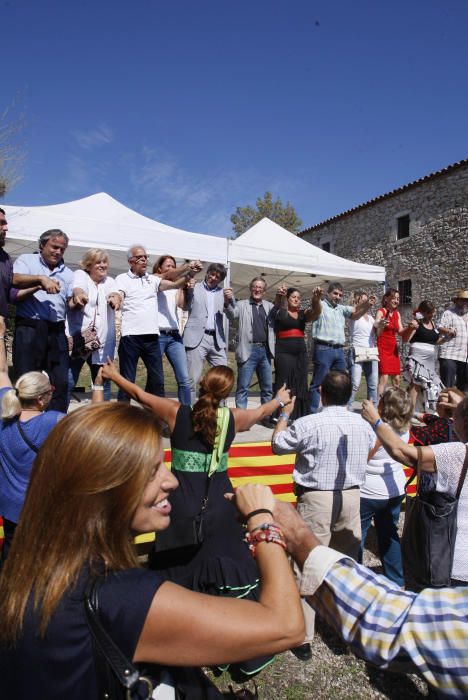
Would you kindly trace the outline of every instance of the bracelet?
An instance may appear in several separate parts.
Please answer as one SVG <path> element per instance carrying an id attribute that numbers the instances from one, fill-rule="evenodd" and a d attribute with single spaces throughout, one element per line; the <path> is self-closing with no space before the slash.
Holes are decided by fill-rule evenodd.
<path id="1" fill-rule="evenodd" d="M 260 508 L 251 512 L 245 516 L 245 521 L 249 521 L 248 520 L 256 515 L 263 513 L 271 515 L 273 518 L 273 514 L 271 510 L 264 508 Z"/>
<path id="2" fill-rule="evenodd" d="M 287 421 L 289 421 L 290 416 L 287 414 L 283 412 L 282 411 L 279 415 L 278 419 L 283 419 Z"/>
<path id="3" fill-rule="evenodd" d="M 104 387 L 102 385 L 98 385 L 92 384 L 92 390 L 95 391 L 104 391 Z"/>
<path id="4" fill-rule="evenodd" d="M 373 430 L 375 431 L 377 428 L 382 422 L 381 418 L 379 418 L 372 426 Z"/>
<path id="5" fill-rule="evenodd" d="M 282 531 L 278 526 L 272 523 L 266 523 L 245 534 L 245 540 L 251 553 L 254 558 L 256 557 L 256 551 L 258 544 L 264 542 L 277 544 L 285 550 L 287 546 Z"/>
<path id="6" fill-rule="evenodd" d="M 285 403 L 280 400 L 276 395 L 274 398 L 278 403 L 280 407 L 280 408 L 284 408 L 285 407 Z"/>

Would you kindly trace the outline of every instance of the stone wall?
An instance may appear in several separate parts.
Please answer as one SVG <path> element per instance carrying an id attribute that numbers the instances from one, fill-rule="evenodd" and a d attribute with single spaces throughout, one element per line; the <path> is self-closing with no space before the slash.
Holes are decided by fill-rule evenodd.
<path id="1" fill-rule="evenodd" d="M 398 288 L 398 282 L 409 279 L 412 283 L 412 303 L 406 307 L 402 307 L 403 316 L 408 317 L 411 309 L 416 307 L 421 300 L 428 299 L 435 303 L 440 313 L 447 307 L 454 292 L 459 288 L 468 288 L 468 163 L 461 167 L 434 175 L 430 179 L 410 185 L 407 189 L 385 196 L 381 199 L 333 221 L 326 222 L 303 234 L 304 239 L 320 247 L 326 243 L 330 243 L 332 253 L 360 262 L 385 266 L 387 285 Z M 397 241 L 397 218 L 408 214 L 410 218 L 410 236 Z"/>

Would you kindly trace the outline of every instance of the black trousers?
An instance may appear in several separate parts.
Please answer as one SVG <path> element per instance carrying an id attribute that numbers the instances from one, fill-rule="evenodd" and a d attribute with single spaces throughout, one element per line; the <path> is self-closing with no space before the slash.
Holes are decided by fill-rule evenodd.
<path id="1" fill-rule="evenodd" d="M 440 376 L 443 384 L 447 387 L 456 386 L 460 391 L 468 391 L 468 363 L 446 358 L 439 358 L 440 368 Z"/>
<path id="2" fill-rule="evenodd" d="M 13 346 L 13 363 L 15 380 L 28 371 L 46 371 L 55 390 L 48 408 L 66 413 L 68 406 L 68 369 L 69 363 L 68 346 L 63 323 L 49 324 L 45 321 L 34 323 L 28 319 L 17 318 Z"/>

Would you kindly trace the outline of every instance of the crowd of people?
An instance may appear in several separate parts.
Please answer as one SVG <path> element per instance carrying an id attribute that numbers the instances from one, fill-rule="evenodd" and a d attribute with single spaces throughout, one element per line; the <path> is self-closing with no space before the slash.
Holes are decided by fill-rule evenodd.
<path id="1" fill-rule="evenodd" d="M 375 297 L 361 290 L 349 306 L 340 282 L 331 282 L 325 294 L 318 287 L 304 304 L 299 289 L 280 287 L 271 303 L 263 276 L 251 280 L 249 299 L 237 300 L 225 283 L 224 265 L 209 263 L 202 281 L 195 279 L 204 267 L 198 259 L 179 265 L 171 255 L 162 255 L 148 273 L 148 252 L 135 243 L 128 250 L 128 272 L 109 277 L 109 254 L 91 248 L 73 273 L 65 264 L 68 236 L 57 228 L 40 236 L 38 253 L 21 255 L 13 263 L 3 249 L 7 222 L 0 208 L 0 511 L 6 536 L 0 567 L 0 687 L 7 698 L 115 698 L 88 616 L 90 608 L 137 674 L 128 696 L 201 699 L 223 696 L 200 669 L 228 670 L 236 683 L 251 678 L 273 659 L 275 653 L 290 650 L 302 661 L 311 658 L 316 612 L 337 630 L 356 654 L 381 668 L 417 671 L 444 697 L 465 697 L 468 693 L 468 486 L 462 486 L 450 588 L 410 592 L 397 530 L 405 488 L 403 464 L 413 466 L 424 489 L 454 495 L 468 457 L 468 290 L 459 290 L 437 325 L 435 307 L 425 299 L 405 326 L 400 316 L 398 291 L 389 288 L 374 318 Z M 227 453 L 237 433 L 259 422 L 272 427 L 272 450 L 276 454 L 296 454 L 293 477 L 298 509 L 276 500 L 268 486 L 247 483 L 234 493 L 227 474 Z M 65 414 L 83 364 L 89 364 L 93 383 L 93 403 Z M 237 321 L 237 383 L 234 409 L 225 407 L 236 378 L 227 364 L 225 319 Z M 367 531 L 374 521 L 384 576 L 378 576 L 361 564 Z M 132 539 L 138 533 L 159 532 L 147 566 L 139 566 Z M 9 376 L 4 335 L 9 304 L 16 304 L 12 383 Z M 178 385 L 178 400 L 165 398 L 163 354 L 171 364 Z M 162 460 L 162 425 L 169 431 L 173 458 L 170 472 Z M 362 415 L 352 409 L 362 376 L 367 380 Z M 260 406 L 247 408 L 253 374 L 259 380 Z M 310 324 L 314 372 L 308 383 L 307 324 Z M 147 371 L 146 389 L 136 385 L 136 367 L 140 357 Z M 403 370 L 399 356 L 397 334 L 411 346 Z M 121 315 L 118 367 L 115 364 L 117 311 Z M 118 402 L 111 402 L 111 384 L 118 386 Z M 440 377 L 437 370 L 437 348 L 440 346 Z M 400 376 L 408 383 L 408 392 L 400 385 Z"/>

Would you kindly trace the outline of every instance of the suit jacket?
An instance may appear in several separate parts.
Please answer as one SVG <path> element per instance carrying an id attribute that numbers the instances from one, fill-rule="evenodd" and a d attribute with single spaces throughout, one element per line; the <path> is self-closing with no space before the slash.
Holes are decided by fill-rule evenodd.
<path id="1" fill-rule="evenodd" d="M 208 316 L 208 310 L 206 298 L 206 292 L 203 282 L 199 282 L 195 286 L 192 292 L 187 293 L 187 304 L 189 315 L 187 322 L 184 329 L 183 338 L 184 346 L 188 349 L 196 348 L 200 343 L 203 337 Z M 223 289 L 221 288 L 214 292 L 207 292 L 214 295 L 215 327 L 215 337 L 217 346 L 221 349 L 225 349 L 226 345 L 223 323 L 224 299 Z"/>
<path id="2" fill-rule="evenodd" d="M 238 363 L 243 363 L 250 357 L 252 350 L 253 335 L 252 320 L 252 306 L 249 299 L 239 301 L 233 306 L 228 306 L 225 311 L 226 314 L 230 320 L 237 318 L 239 319 L 239 333 L 238 342 L 236 348 L 236 359 Z M 267 344 L 271 357 L 274 357 L 275 348 L 274 313 L 275 308 L 271 302 L 263 300 L 262 305 L 265 311 L 267 319 Z"/>

